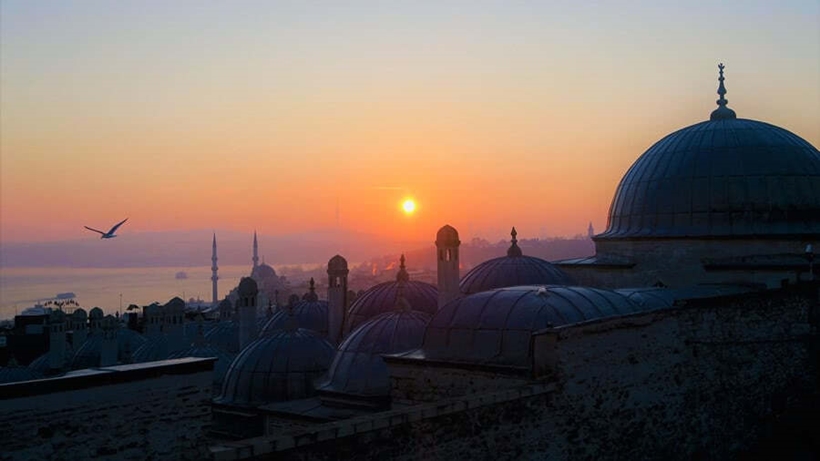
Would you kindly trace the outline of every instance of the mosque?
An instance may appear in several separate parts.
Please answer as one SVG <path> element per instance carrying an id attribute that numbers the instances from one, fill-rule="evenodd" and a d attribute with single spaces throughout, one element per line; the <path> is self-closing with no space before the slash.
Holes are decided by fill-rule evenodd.
<path id="1" fill-rule="evenodd" d="M 637 434 L 628 443 L 679 457 L 709 449 L 713 454 L 730 452 L 715 439 L 718 432 L 736 441 L 744 437 L 721 428 L 724 413 L 713 415 L 700 407 L 717 404 L 704 397 L 724 380 L 771 389 L 788 382 L 789 390 L 816 388 L 816 354 L 806 353 L 817 337 L 818 286 L 813 274 L 813 246 L 820 238 L 820 152 L 806 141 L 781 127 L 738 117 L 728 105 L 721 63 L 717 107 L 706 121 L 675 131 L 650 147 L 626 172 L 614 195 L 605 232 L 594 236 L 596 255 L 553 263 L 522 254 L 514 227 L 507 255 L 484 262 L 459 276 L 459 232 L 448 224 L 436 233 L 437 287 L 408 280 L 403 259 L 395 282 L 373 287 L 348 307 L 344 298 L 347 266 L 338 254 L 328 263 L 328 333 L 308 327 L 312 320 L 294 308 L 279 328 L 252 342 L 232 364 L 213 409 L 215 435 L 228 439 L 267 436 L 264 443 L 256 439 L 219 445 L 211 451 L 235 459 L 291 454 L 297 458 L 332 458 L 341 452 L 360 458 L 487 455 L 486 437 L 521 454 L 539 453 L 557 459 L 612 456 L 606 449 L 624 449 L 620 431 L 595 432 L 596 417 L 632 432 L 641 418 L 686 429 L 667 429 L 682 453 L 650 436 Z M 749 399 L 727 397 L 746 420 L 737 429 L 754 434 L 750 412 L 773 412 L 756 391 Z M 720 362 L 726 353 L 744 357 L 737 368 Z M 430 434 L 451 430 L 465 433 L 429 440 Z M 796 378 L 792 356 L 806 358 Z M 579 432 L 590 442 L 588 447 L 577 449 Z M 473 427 L 466 430 L 452 427 L 456 420 Z M 254 289 L 249 282 L 244 296 L 253 300 Z M 482 419 L 498 429 L 474 427 Z M 590 418 L 581 429 L 575 415 Z M 714 356 L 721 341 L 731 344 Z M 683 384 L 686 379 L 703 380 L 689 386 Z M 700 417 L 700 428 L 687 427 Z M 782 340 L 784 346 L 761 346 Z M 658 414 L 657 404 L 671 409 Z M 702 414 L 690 414 L 693 403 Z M 525 407 L 533 413 L 521 419 Z"/>
<path id="2" fill-rule="evenodd" d="M 34 367 L 42 371 L 166 359 L 179 356 L 216 357 L 207 423 L 185 453 L 213 459 L 426 459 L 488 457 L 507 459 L 721 459 L 746 456 L 804 405 L 818 402 L 817 359 L 820 283 L 815 275 L 813 247 L 820 239 L 820 151 L 797 135 L 768 123 L 739 118 L 727 104 L 722 63 L 719 67 L 718 106 L 707 120 L 674 132 L 651 146 L 626 172 L 613 197 L 606 230 L 594 236 L 595 256 L 552 262 L 523 254 L 513 227 L 508 254 L 481 263 L 461 276 L 459 232 L 449 224 L 440 228 L 435 239 L 437 285 L 411 280 L 403 254 L 394 281 L 378 284 L 353 299 L 348 289 L 348 261 L 335 254 L 327 263 L 326 295 L 321 300 L 313 278 L 307 293 L 297 294 L 267 264 L 258 265 L 256 234 L 252 270 L 225 299 L 218 301 L 216 237 L 212 245 L 213 313 L 186 323 L 181 299 L 143 309 L 143 334 L 125 333 L 100 312 L 50 315 L 50 352 Z M 74 329 L 72 344 L 66 342 L 65 329 Z"/>

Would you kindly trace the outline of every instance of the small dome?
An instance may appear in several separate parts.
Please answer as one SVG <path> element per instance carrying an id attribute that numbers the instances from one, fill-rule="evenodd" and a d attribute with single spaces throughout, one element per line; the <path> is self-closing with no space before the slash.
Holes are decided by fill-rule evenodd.
<path id="1" fill-rule="evenodd" d="M 270 335 L 260 337 L 245 348 L 232 363 L 225 378 L 221 395 L 215 399 L 215 403 L 226 404 L 256 406 L 274 402 L 310 397 L 315 393 L 314 381 L 326 372 L 333 358 L 335 350 L 329 342 L 310 330 L 302 329 L 280 330 Z"/>
<path id="2" fill-rule="evenodd" d="M 262 280 L 274 277 L 278 276 L 277 275 L 274 269 L 269 265 L 264 263 L 254 268 L 252 272 L 251 277 L 257 280 Z"/>
<path id="3" fill-rule="evenodd" d="M 220 321 L 212 326 L 205 334 L 205 341 L 209 344 L 231 353 L 238 353 L 240 348 L 238 324 L 232 321 Z"/>
<path id="4" fill-rule="evenodd" d="M 404 284 L 404 297 L 412 309 L 430 314 L 435 313 L 438 309 L 438 292 L 436 287 L 428 283 L 417 281 L 410 281 L 404 282 L 392 281 L 382 283 L 370 288 L 355 300 L 348 310 L 345 331 L 350 332 L 366 321 L 380 314 L 393 311 L 398 302 L 399 284 Z"/>
<path id="5" fill-rule="evenodd" d="M 460 291 L 464 294 L 471 294 L 499 288 L 528 285 L 574 285 L 575 281 L 558 267 L 542 259 L 536 257 L 524 256 L 517 244 L 515 227 L 513 228 L 511 245 L 506 256 L 492 259 L 484 262 L 476 266 L 463 277 L 459 284 Z"/>
<path id="6" fill-rule="evenodd" d="M 42 376 L 51 371 L 49 353 L 47 352 L 37 358 L 28 365 L 28 368 L 36 372 Z M 70 369 L 74 353 L 71 344 L 65 341 L 64 348 L 65 353 L 63 359 L 62 369 L 66 370 Z"/>
<path id="7" fill-rule="evenodd" d="M 99 366 L 103 339 L 102 334 L 100 332 L 89 335 L 85 342 L 77 348 L 71 361 L 70 369 L 83 369 Z M 126 328 L 119 328 L 117 331 L 117 345 L 118 349 L 117 353 L 118 361 L 122 363 L 130 363 L 135 362 L 134 356 L 139 349 L 147 342 L 146 338 L 133 330 Z"/>
<path id="8" fill-rule="evenodd" d="M 238 289 L 238 295 L 241 297 L 255 297 L 258 293 L 258 286 L 256 282 L 253 278 L 249 277 L 243 277 L 240 282 Z"/>
<path id="9" fill-rule="evenodd" d="M 279 310 L 267 321 L 262 330 L 261 335 L 271 334 L 286 327 L 289 315 L 289 310 L 291 310 L 299 327 L 302 328 L 312 330 L 325 339 L 328 335 L 328 301 L 318 300 L 301 300 L 293 305 Z"/>
<path id="10" fill-rule="evenodd" d="M 612 291 L 583 287 L 549 286 L 518 286 L 481 292 L 463 297 L 449 303 L 436 313 L 428 326 L 422 347 L 427 358 L 459 362 L 484 363 L 517 366 L 527 366 L 530 359 L 530 339 L 532 333 L 545 328 L 577 323 L 595 319 L 628 314 L 642 310 L 623 295 Z"/>
<path id="11" fill-rule="evenodd" d="M 444 225 L 446 226 L 441 227 L 437 233 L 436 242 L 436 246 L 456 246 L 460 245 L 459 235 L 456 229 L 449 225 Z"/>
<path id="12" fill-rule="evenodd" d="M 84 322 L 88 317 L 88 315 L 85 310 L 81 308 L 76 308 L 71 315 L 71 316 L 74 321 L 80 322 Z"/>
<path id="13" fill-rule="evenodd" d="M 89 314 L 89 318 L 94 319 L 102 319 L 104 316 L 103 310 L 98 307 L 95 307 L 90 310 Z"/>
<path id="14" fill-rule="evenodd" d="M 337 254 L 329 260 L 327 269 L 328 273 L 335 272 L 348 272 L 348 265 L 346 259 L 341 256 Z"/>
<path id="15" fill-rule="evenodd" d="M 427 313 L 409 310 L 395 310 L 374 317 L 356 328 L 340 345 L 328 372 L 328 378 L 320 385 L 320 390 L 365 396 L 388 396 L 390 388 L 389 371 L 380 354 L 399 353 L 415 349 L 421 346 L 426 326 L 432 317 Z"/>
<path id="16" fill-rule="evenodd" d="M 133 352 L 132 359 L 133 363 L 140 363 L 164 360 L 168 358 L 170 353 L 172 352 L 168 338 L 166 336 L 162 335 L 150 339 Z"/>

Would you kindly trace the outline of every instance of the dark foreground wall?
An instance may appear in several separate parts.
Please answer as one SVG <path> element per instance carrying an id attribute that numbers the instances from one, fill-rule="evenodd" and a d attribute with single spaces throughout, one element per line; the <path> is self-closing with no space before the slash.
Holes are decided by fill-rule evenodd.
<path id="1" fill-rule="evenodd" d="M 777 436 L 783 422 L 810 400 L 817 385 L 817 291 L 815 286 L 803 292 L 779 292 L 702 300 L 671 310 L 541 332 L 534 339 L 534 367 L 542 376 L 537 384 L 456 397 L 297 431 L 277 437 L 254 439 L 211 449 L 212 459 L 513 459 L 735 459 L 764 453 L 766 441 Z"/>
<path id="2" fill-rule="evenodd" d="M 210 406 L 213 359 L 193 359 L 189 358 L 80 371 L 65 377 L 0 386 L 0 460 L 88 460 L 200 459 L 207 454 L 206 428 L 210 423 Z"/>

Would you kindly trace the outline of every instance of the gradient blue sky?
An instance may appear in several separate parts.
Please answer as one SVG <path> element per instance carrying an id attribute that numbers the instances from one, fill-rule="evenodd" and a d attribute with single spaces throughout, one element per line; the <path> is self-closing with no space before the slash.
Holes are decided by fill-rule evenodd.
<path id="1" fill-rule="evenodd" d="M 338 202 L 342 227 L 410 238 L 427 238 L 444 222 L 493 238 L 502 238 L 513 223 L 525 239 L 546 228 L 550 234 L 569 235 L 584 231 L 589 220 L 602 230 L 614 188 L 630 164 L 651 144 L 672 130 L 704 120 L 714 107 L 718 62 L 725 62 L 729 104 L 740 116 L 775 123 L 820 146 L 820 2 L 815 1 L 423 2 L 376 2 L 26 1 L 0 1 L 0 242 L 84 238 L 82 224 L 103 226 L 129 216 L 129 231 L 219 228 L 275 234 L 333 226 Z M 415 216 L 402 216 L 398 203 L 412 195 L 420 205 Z"/>

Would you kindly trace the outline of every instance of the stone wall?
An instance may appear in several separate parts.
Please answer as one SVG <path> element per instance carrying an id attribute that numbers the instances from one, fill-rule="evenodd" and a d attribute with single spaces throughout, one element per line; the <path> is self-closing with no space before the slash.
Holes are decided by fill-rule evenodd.
<path id="1" fill-rule="evenodd" d="M 817 329 L 818 305 L 816 287 L 810 292 L 776 292 L 699 300 L 675 309 L 543 331 L 534 336 L 534 368 L 543 377 L 538 381 L 508 389 L 465 395 L 295 431 L 277 437 L 253 439 L 211 449 L 212 459 L 395 459 L 400 460 L 423 459 L 733 459 L 742 453 L 748 455 L 788 409 L 798 407 L 817 390 Z"/>
<path id="2" fill-rule="evenodd" d="M 762 239 L 597 239 L 596 243 L 596 256 L 601 260 L 612 258 L 619 260 L 628 260 L 636 264 L 630 269 L 564 264 L 559 266 L 577 280 L 579 284 L 607 288 L 634 286 L 651 286 L 658 282 L 671 287 L 687 286 L 702 283 L 727 283 L 740 281 L 762 283 L 771 288 L 778 288 L 784 278 L 794 283 L 798 280 L 798 270 L 781 272 L 768 270 L 752 271 L 705 271 L 700 262 L 705 258 L 726 258 L 739 256 L 781 254 L 801 254 L 810 240 Z M 804 272 L 809 271 L 807 262 Z"/>
<path id="3" fill-rule="evenodd" d="M 204 436 L 211 419 L 210 408 L 213 359 L 179 359 L 167 361 L 132 365 L 80 371 L 65 377 L 0 386 L 0 460 L 93 459 L 115 460 L 178 459 L 200 459 L 207 454 L 208 441 Z"/>
<path id="4" fill-rule="evenodd" d="M 447 398 L 487 392 L 519 386 L 528 382 L 530 375 L 529 370 L 467 366 L 458 367 L 454 364 L 436 363 L 415 360 L 385 357 L 390 372 L 391 392 L 391 399 L 395 402 L 406 404 L 435 401 Z"/>
<path id="5" fill-rule="evenodd" d="M 702 300 L 677 309 L 549 331 L 535 337 L 534 355 L 536 369 L 551 370 L 560 387 L 551 404 L 556 408 L 553 423 L 562 428 L 576 422 L 577 439 L 595 441 L 573 451 L 572 457 L 597 457 L 609 452 L 636 457 L 687 459 L 702 457 L 710 459 L 729 459 L 740 450 L 746 449 L 762 437 L 768 424 L 817 387 L 816 319 L 817 302 L 810 297 L 781 292 Z"/>

